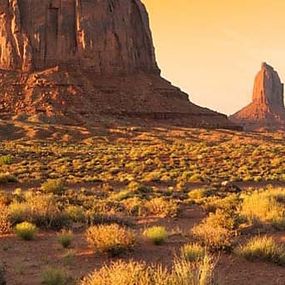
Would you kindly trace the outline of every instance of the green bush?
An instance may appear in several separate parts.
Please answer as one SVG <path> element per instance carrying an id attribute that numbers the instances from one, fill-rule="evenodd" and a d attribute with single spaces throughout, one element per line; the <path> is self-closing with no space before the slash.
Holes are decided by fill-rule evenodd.
<path id="1" fill-rule="evenodd" d="M 206 256 L 206 249 L 198 244 L 196 243 L 190 243 L 192 244 L 187 244 L 182 247 L 181 250 L 181 256 L 188 261 L 193 262 L 201 260 Z"/>
<path id="2" fill-rule="evenodd" d="M 113 224 L 109 225 L 103 225 L 93 226 L 87 229 L 86 234 L 87 241 L 92 248 L 96 251 L 104 253 L 108 253 L 109 255 L 114 256 L 118 255 L 133 248 L 135 242 L 135 238 L 133 232 L 124 227 L 120 226 L 117 224 Z"/>
<path id="3" fill-rule="evenodd" d="M 37 232 L 37 228 L 34 224 L 27 222 L 22 222 L 24 223 L 17 224 L 15 228 L 15 232 L 17 236 L 24 240 L 30 240 L 34 239 Z"/>
<path id="4" fill-rule="evenodd" d="M 62 270 L 57 268 L 49 268 L 45 270 L 42 275 L 42 284 L 45 285 L 69 285 L 74 284 L 70 277 L 68 277 L 66 273 Z"/>
<path id="5" fill-rule="evenodd" d="M 156 245 L 160 245 L 164 243 L 166 240 L 168 236 L 168 234 L 165 228 L 160 226 L 156 226 L 146 229 L 143 233 L 143 235 L 150 240 Z"/>
<path id="6" fill-rule="evenodd" d="M 7 165 L 11 164 L 13 159 L 11 155 L 3 155 L 5 156 L 1 156 L 0 159 L 0 165 Z"/>
<path id="7" fill-rule="evenodd" d="M 255 260 L 260 260 L 267 261 L 281 265 L 285 266 L 285 245 L 276 243 L 272 237 L 264 236 L 262 237 L 255 237 L 249 240 L 245 245 L 241 245 L 235 252 L 236 254 L 245 258 L 252 261 Z"/>
<path id="8" fill-rule="evenodd" d="M 257 191 L 249 195 L 245 196 L 241 209 L 241 215 L 248 220 L 251 224 L 256 225 L 268 224 L 273 226 L 278 229 L 282 230 L 285 229 L 285 202 L 284 204 L 285 196 L 285 189 L 269 189 L 264 191 Z"/>
<path id="9" fill-rule="evenodd" d="M 66 215 L 71 221 L 76 222 L 84 222 L 85 220 L 85 213 L 83 208 L 79 206 L 71 205 L 70 205 L 64 209 L 64 211 Z"/>
<path id="10" fill-rule="evenodd" d="M 47 193 L 58 194 L 62 194 L 65 190 L 65 186 L 63 180 L 59 179 L 50 179 L 43 183 L 41 187 L 44 192 Z"/>
<path id="11" fill-rule="evenodd" d="M 4 184 L 9 183 L 18 182 L 18 179 L 16 178 L 17 177 L 8 173 L 0 173 L 0 184 Z"/>
<path id="12" fill-rule="evenodd" d="M 58 235 L 58 242 L 61 244 L 63 248 L 68 248 L 71 244 L 73 239 L 73 235 L 72 231 L 62 230 Z"/>

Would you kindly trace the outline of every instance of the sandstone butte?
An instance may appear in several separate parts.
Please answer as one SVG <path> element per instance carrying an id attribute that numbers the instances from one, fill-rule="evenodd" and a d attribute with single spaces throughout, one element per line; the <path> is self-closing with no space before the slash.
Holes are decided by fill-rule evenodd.
<path id="1" fill-rule="evenodd" d="M 160 76 L 160 71 L 157 65 L 147 11 L 140 0 L 0 0 L 0 114 L 2 118 L 27 118 L 24 116 L 39 116 L 43 121 L 73 124 L 96 123 L 110 118 L 145 123 L 152 120 L 184 125 L 192 127 L 227 128 L 236 128 L 235 124 L 229 121 L 225 115 L 197 106 L 189 101 L 188 95 Z"/>
<path id="2" fill-rule="evenodd" d="M 230 117 L 232 121 L 243 126 L 247 130 L 285 130 L 285 119 L 284 96 L 284 87 L 277 72 L 271 66 L 266 63 L 263 63 L 261 69 L 256 76 L 254 85 L 252 101 L 249 105 L 244 108 Z"/>

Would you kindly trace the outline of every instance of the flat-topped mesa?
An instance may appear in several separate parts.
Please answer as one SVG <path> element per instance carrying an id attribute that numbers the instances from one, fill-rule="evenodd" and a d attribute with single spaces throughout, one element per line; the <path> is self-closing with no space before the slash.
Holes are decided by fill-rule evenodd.
<path id="1" fill-rule="evenodd" d="M 253 103 L 259 104 L 263 104 L 267 105 L 271 107 L 278 107 L 276 108 L 284 107 L 284 87 L 277 72 L 271 66 L 266 63 L 263 63 L 261 69 L 257 75 L 255 79 L 253 94 Z"/>
<path id="2" fill-rule="evenodd" d="M 261 69 L 258 73 L 255 79 L 252 99 L 252 103 L 230 117 L 232 121 L 243 126 L 246 130 L 274 130 L 285 129 L 285 119 L 284 96 L 284 86 L 277 72 L 271 66 L 266 63 L 263 63 Z"/>
<path id="3" fill-rule="evenodd" d="M 152 73 L 160 73 L 156 62 L 147 13 L 143 4 L 138 0 L 91 0 L 1 0 L 0 7 L 0 68 L 8 70 L 20 70 L 24 71 L 41 70 L 51 67 L 71 64 L 81 68 L 90 69 L 98 74 L 129 73 L 140 70 Z"/>

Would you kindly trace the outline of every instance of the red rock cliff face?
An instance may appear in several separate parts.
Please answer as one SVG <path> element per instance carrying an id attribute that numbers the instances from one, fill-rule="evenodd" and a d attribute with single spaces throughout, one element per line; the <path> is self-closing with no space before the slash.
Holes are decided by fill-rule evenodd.
<path id="1" fill-rule="evenodd" d="M 251 130 L 266 129 L 270 130 L 283 129 L 285 128 L 285 120 L 284 95 L 284 87 L 277 72 L 269 65 L 263 62 L 261 69 L 258 73 L 255 79 L 253 92 L 252 103 L 230 117 L 232 121 L 242 125 L 247 129 Z"/>
<path id="2" fill-rule="evenodd" d="M 140 0 L 0 0 L 0 116 L 23 115 L 31 116 L 40 115 L 51 120 L 58 117 L 60 122 L 66 121 L 91 124 L 101 121 L 127 120 L 128 123 L 134 121 L 145 124 L 149 121 L 154 122 L 160 121 L 187 126 L 218 128 L 236 128 L 225 115 L 197 106 L 190 102 L 187 95 L 160 76 L 160 71 L 156 62 L 148 16 L 144 6 Z"/>
<path id="3" fill-rule="evenodd" d="M 156 62 L 147 13 L 142 3 L 137 0 L 112 0 L 106 1 L 94 0 L 1 0 L 0 13 L 0 68 L 14 70 L 40 70 L 62 64 L 71 64 L 91 69 L 98 74 L 115 73 L 128 73 L 138 70 L 150 72 L 159 72 Z"/>

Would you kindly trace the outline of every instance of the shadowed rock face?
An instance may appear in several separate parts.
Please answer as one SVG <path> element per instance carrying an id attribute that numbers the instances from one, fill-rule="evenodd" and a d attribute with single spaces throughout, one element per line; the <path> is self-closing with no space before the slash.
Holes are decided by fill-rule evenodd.
<path id="1" fill-rule="evenodd" d="M 277 72 L 269 65 L 263 62 L 261 69 L 257 75 L 255 79 L 254 87 L 253 92 L 252 103 L 230 117 L 232 121 L 242 125 L 247 129 L 251 130 L 266 129 L 270 130 L 283 129 L 285 128 L 285 120 L 284 95 L 284 87 Z"/>
<path id="2" fill-rule="evenodd" d="M 71 64 L 91 69 L 98 74 L 114 73 L 127 73 L 139 70 L 159 73 L 155 59 L 147 12 L 139 0 L 112 0 L 106 1 L 94 0 L 1 0 L 0 9 L 0 69 L 31 71 L 29 70 L 40 70 L 62 64 Z"/>
<path id="3" fill-rule="evenodd" d="M 189 126 L 216 128 L 237 128 L 225 115 L 195 105 L 190 102 L 187 95 L 160 76 L 160 70 L 157 66 L 147 12 L 141 0 L 0 0 L 0 115 L 22 115 L 46 117 L 51 121 L 59 117 L 61 122 L 91 124 L 95 122 L 122 119 L 132 122 L 137 121 L 143 124 L 148 121 L 158 121 Z"/>

